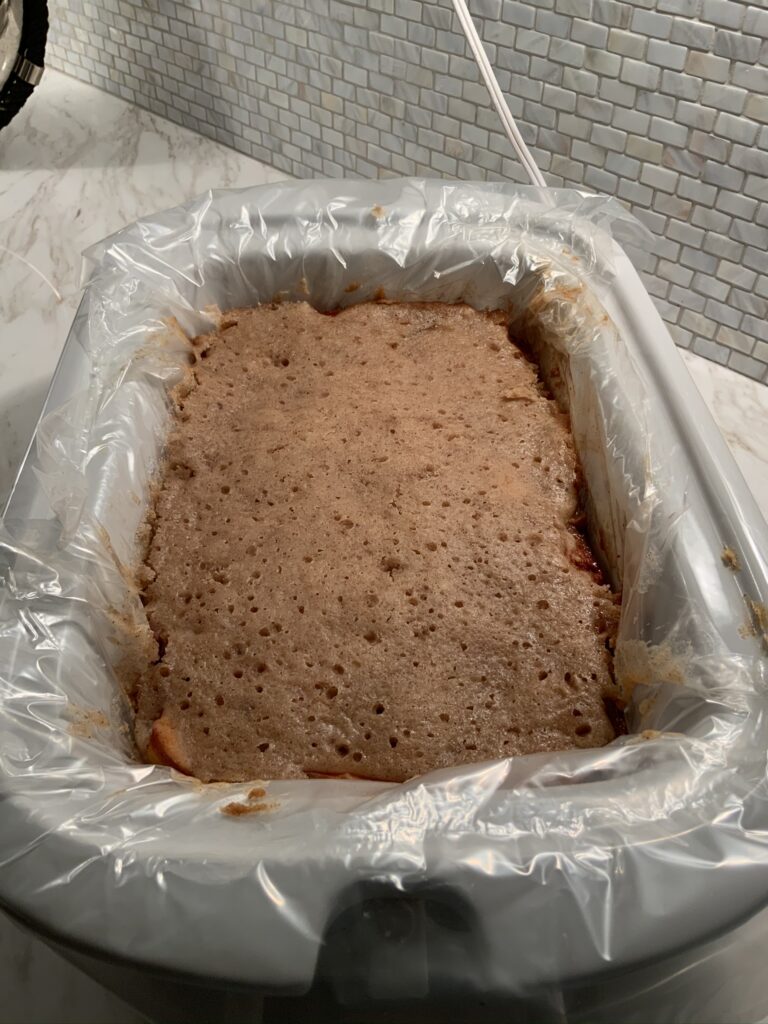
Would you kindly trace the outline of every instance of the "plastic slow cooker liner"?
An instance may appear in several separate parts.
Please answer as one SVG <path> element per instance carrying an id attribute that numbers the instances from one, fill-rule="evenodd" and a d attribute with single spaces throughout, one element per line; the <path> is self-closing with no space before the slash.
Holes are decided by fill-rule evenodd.
<path id="1" fill-rule="evenodd" d="M 572 192 L 547 192 L 503 185 L 410 181 L 290 183 L 216 193 L 129 226 L 88 251 L 89 282 L 36 436 L 0 531 L 0 901 L 53 934 L 133 961 L 287 992 L 307 989 L 330 918 L 351 886 L 366 879 L 405 893 L 461 892 L 473 910 L 483 949 L 464 981 L 474 989 L 499 993 L 550 985 L 669 953 L 720 934 L 768 902 L 768 821 L 765 615 L 767 530 L 644 291 L 643 316 L 621 299 L 622 280 L 637 279 L 614 236 L 636 241 L 641 229 L 611 200 Z M 304 300 L 326 310 L 382 296 L 390 300 L 465 301 L 479 308 L 508 308 L 514 331 L 535 347 L 546 379 L 569 411 L 587 485 L 590 536 L 624 600 L 615 667 L 629 697 L 631 734 L 601 749 L 519 757 L 435 772 L 400 785 L 342 780 L 268 781 L 263 812 L 233 819 L 221 811 L 254 785 L 203 785 L 168 768 L 135 763 L 127 709 L 112 668 L 128 628 L 144 619 L 129 568 L 136 561 L 135 538 L 169 424 L 168 391 L 190 359 L 187 337 L 215 328 L 217 311 L 276 299 Z"/>

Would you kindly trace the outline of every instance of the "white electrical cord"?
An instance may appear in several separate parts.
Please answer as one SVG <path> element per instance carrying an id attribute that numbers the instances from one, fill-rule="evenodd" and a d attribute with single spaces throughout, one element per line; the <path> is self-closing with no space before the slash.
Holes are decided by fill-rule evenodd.
<path id="1" fill-rule="evenodd" d="M 493 103 L 502 122 L 505 131 L 518 157 L 533 184 L 546 190 L 547 184 L 519 130 L 504 97 L 466 4 L 465 0 L 453 0 L 453 4 L 463 30 Z"/>

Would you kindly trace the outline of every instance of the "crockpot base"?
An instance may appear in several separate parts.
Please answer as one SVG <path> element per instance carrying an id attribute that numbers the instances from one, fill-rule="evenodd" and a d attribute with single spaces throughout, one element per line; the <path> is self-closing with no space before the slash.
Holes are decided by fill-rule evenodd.
<path id="1" fill-rule="evenodd" d="M 721 963 L 748 964 L 766 923 L 760 911 L 768 885 L 766 661 L 759 636 L 768 599 L 767 528 L 635 271 L 618 243 L 639 232 L 619 206 L 601 197 L 558 191 L 546 203 L 534 188 L 411 180 L 300 182 L 209 195 L 124 229 L 89 252 L 90 279 L 35 437 L 0 527 L 0 900 L 74 948 L 100 950 L 107 960 L 197 980 L 206 987 L 299 997 L 323 982 L 338 1000 L 438 1004 L 445 997 L 556 1007 L 562 1020 L 597 1019 L 628 992 L 650 1007 L 659 992 L 670 992 L 666 1020 L 708 1020 L 712 1007 L 731 1005 L 729 1019 L 752 1020 L 768 1012 L 768 988 L 757 971 L 750 986 L 738 970 L 716 975 Z M 146 626 L 128 565 L 168 426 L 168 392 L 188 360 L 188 337 L 214 328 L 218 309 L 300 298 L 326 310 L 381 294 L 392 300 L 459 302 L 506 311 L 533 345 L 549 387 L 568 410 L 584 473 L 591 543 L 624 597 L 616 660 L 634 732 L 599 750 L 530 756 L 447 769 L 397 785 L 325 780 L 267 783 L 264 812 L 231 819 L 221 809 L 254 786 L 205 786 L 162 767 L 134 763 L 128 717 L 112 667 L 125 632 Z M 334 927 L 353 935 L 362 924 L 381 927 L 372 947 L 397 965 L 366 991 L 350 956 L 328 960 Z"/>

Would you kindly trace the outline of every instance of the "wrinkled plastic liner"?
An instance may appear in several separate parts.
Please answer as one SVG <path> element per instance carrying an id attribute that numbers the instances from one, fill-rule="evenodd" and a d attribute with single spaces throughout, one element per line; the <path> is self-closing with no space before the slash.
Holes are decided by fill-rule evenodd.
<path id="1" fill-rule="evenodd" d="M 737 570 L 723 561 L 723 505 L 714 511 L 701 468 L 687 459 L 685 427 L 638 345 L 619 335 L 602 304 L 615 282 L 618 237 L 636 240 L 639 229 L 614 202 L 569 192 L 540 193 L 508 186 L 409 181 L 295 183 L 214 194 L 130 226 L 88 251 L 89 285 L 57 378 L 62 386 L 75 353 L 83 370 L 41 422 L 24 483 L 53 513 L 7 520 L 0 533 L 0 898 L 62 936 L 138 961 L 290 992 L 307 988 L 330 917 L 349 888 L 366 879 L 404 893 L 460 892 L 474 910 L 483 956 L 467 962 L 466 986 L 495 993 L 552 985 L 682 948 L 753 914 L 768 893 L 766 664 L 754 615 L 751 626 L 743 592 L 765 599 L 765 564 L 739 550 Z M 136 764 L 130 736 L 130 715 L 112 668 L 127 631 L 142 627 L 144 616 L 129 567 L 171 416 L 168 393 L 188 364 L 188 337 L 215 329 L 218 310 L 276 300 L 306 300 L 324 311 L 383 296 L 395 301 L 447 301 L 508 310 L 513 328 L 532 348 L 558 401 L 568 408 L 584 474 L 591 544 L 623 600 L 615 669 L 628 701 L 631 733 L 600 749 L 521 757 L 439 771 L 403 784 L 316 780 L 204 786 L 165 767 Z M 254 805 L 254 814 L 222 815 L 226 804 Z"/>

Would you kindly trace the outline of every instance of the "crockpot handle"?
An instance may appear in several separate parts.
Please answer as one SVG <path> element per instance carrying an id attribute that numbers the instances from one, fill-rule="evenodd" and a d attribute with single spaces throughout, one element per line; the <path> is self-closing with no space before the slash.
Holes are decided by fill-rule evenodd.
<path id="1" fill-rule="evenodd" d="M 387 883 L 367 883 L 350 886 L 340 897 L 325 933 L 312 990 L 326 992 L 340 1009 L 338 1020 L 396 1021 L 400 1024 L 428 1024 L 470 1020 L 475 1024 L 497 1024 L 500 1019 L 514 1019 L 515 1024 L 552 1024 L 566 1020 L 560 1008 L 528 994 L 512 997 L 487 991 L 489 952 L 475 910 L 465 897 L 447 888 L 431 887 L 405 892 Z"/>

